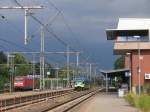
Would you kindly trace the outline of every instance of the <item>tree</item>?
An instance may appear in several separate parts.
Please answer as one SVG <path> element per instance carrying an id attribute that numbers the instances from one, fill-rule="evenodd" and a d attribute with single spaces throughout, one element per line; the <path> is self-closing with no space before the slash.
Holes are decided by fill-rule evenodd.
<path id="1" fill-rule="evenodd" d="M 8 63 L 7 62 L 7 57 L 1 50 L 0 52 L 0 64 Z"/>
<path id="2" fill-rule="evenodd" d="M 4 85 L 6 82 L 7 84 L 9 80 L 8 69 L 6 64 L 7 62 L 7 56 L 3 53 L 5 52 L 0 51 L 0 65 L 1 63 L 0 68 L 0 90 L 3 90 L 4 89 Z"/>
<path id="3" fill-rule="evenodd" d="M 15 54 L 15 63 L 18 64 L 27 64 L 27 60 L 26 59 L 23 55 L 19 54 Z"/>
<path id="4" fill-rule="evenodd" d="M 29 73 L 31 70 L 31 65 L 29 65 L 28 61 L 26 59 L 23 55 L 19 54 L 14 54 L 15 56 L 13 65 L 14 63 L 15 67 L 15 73 L 14 71 L 13 75 L 25 75 L 29 74 Z M 9 71 L 7 64 L 6 65 L 7 61 L 7 57 L 6 54 L 4 54 L 1 50 L 0 55 L 0 90 L 1 90 L 5 89 L 5 85 L 8 84 L 9 80 L 9 74 L 8 69 Z"/>
<path id="5" fill-rule="evenodd" d="M 47 74 L 47 72 L 50 72 L 50 75 L 47 77 L 52 78 L 56 77 L 55 76 L 55 72 L 56 70 L 51 66 L 52 65 L 46 62 L 45 63 L 45 74 Z M 40 75 L 40 63 L 38 62 L 39 63 L 35 63 L 35 73 L 38 75 Z"/>
<path id="6" fill-rule="evenodd" d="M 15 67 L 15 74 L 16 76 L 27 75 L 30 73 L 31 73 L 31 65 L 30 64 L 23 55 L 19 54 L 15 54 L 14 64 L 16 64 Z"/>
<path id="7" fill-rule="evenodd" d="M 120 56 L 119 59 L 118 57 L 114 63 L 114 69 L 121 69 L 125 67 L 125 57 L 124 56 Z"/>
<path id="8" fill-rule="evenodd" d="M 59 72 L 59 77 L 62 78 L 66 78 L 67 76 L 67 67 L 64 67 L 60 69 Z M 76 73 L 74 68 L 70 67 L 69 68 L 69 74 L 70 78 L 72 78 L 74 73 Z"/>

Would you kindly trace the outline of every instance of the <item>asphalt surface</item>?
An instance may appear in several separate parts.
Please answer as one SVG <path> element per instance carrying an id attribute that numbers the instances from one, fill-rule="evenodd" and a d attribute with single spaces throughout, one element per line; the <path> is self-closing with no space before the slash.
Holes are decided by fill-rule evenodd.
<path id="1" fill-rule="evenodd" d="M 111 93 L 106 94 L 104 93 L 100 93 L 92 97 L 86 101 L 81 104 L 80 104 L 76 107 L 69 111 L 70 112 L 138 112 L 138 110 L 132 107 L 122 98 L 118 98 L 117 94 L 113 93 L 109 94 Z"/>

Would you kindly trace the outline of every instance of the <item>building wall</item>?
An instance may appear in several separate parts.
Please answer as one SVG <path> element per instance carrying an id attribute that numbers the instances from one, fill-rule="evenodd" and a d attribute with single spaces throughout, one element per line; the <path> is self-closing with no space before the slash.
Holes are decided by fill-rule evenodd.
<path id="1" fill-rule="evenodd" d="M 133 50 L 138 50 L 138 44 L 139 42 L 130 42 L 124 41 L 126 42 L 120 42 L 116 41 L 114 45 L 114 49 L 115 51 L 118 50 L 123 51 L 130 50 L 128 51 Z M 150 48 L 150 41 L 146 42 L 140 42 L 140 47 L 142 49 L 149 50 Z"/>
<path id="2" fill-rule="evenodd" d="M 141 85 L 143 86 L 145 84 L 150 82 L 150 80 L 145 80 L 145 73 L 150 73 L 150 50 L 145 50 L 141 51 L 141 56 L 140 60 L 141 68 Z M 138 86 L 139 82 L 138 77 L 138 72 L 137 68 L 139 63 L 139 59 L 138 52 L 136 51 L 132 51 L 131 56 L 131 67 L 132 81 L 132 87 L 134 87 Z"/>

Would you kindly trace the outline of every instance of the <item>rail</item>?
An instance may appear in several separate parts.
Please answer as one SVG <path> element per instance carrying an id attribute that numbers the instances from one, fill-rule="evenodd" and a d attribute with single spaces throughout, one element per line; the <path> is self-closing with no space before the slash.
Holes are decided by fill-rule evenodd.
<path id="1" fill-rule="evenodd" d="M 97 90 L 93 90 L 88 92 L 84 94 L 82 94 L 69 100 L 62 104 L 57 106 L 55 108 L 48 110 L 42 112 L 67 112 L 75 107 L 80 104 L 84 101 L 88 99 L 99 92 L 100 91 L 103 89 L 95 89 Z"/>
<path id="2" fill-rule="evenodd" d="M 3 111 L 9 110 L 15 108 L 31 104 L 40 102 L 46 100 L 48 99 L 46 98 L 51 98 L 60 96 L 64 94 L 66 94 L 73 91 L 73 89 L 64 89 L 66 90 L 61 90 L 48 92 L 40 93 L 40 92 L 37 94 L 30 95 L 24 96 L 19 96 L 11 98 L 8 98 L 0 100 L 0 110 Z"/>
<path id="3" fill-rule="evenodd" d="M 91 95 L 95 92 L 97 92 L 101 90 L 98 88 L 94 88 L 96 89 L 92 89 L 78 92 L 78 91 L 67 92 L 69 93 L 67 94 L 59 95 L 55 97 L 50 97 L 45 99 L 44 101 L 33 104 L 28 105 L 23 107 L 24 108 L 15 108 L 10 110 L 10 112 L 26 112 L 28 110 L 31 112 L 46 112 L 50 110 L 54 109 L 61 106 L 62 105 L 72 101 L 79 98 L 79 99 L 86 96 L 87 95 Z M 63 110 L 61 108 L 61 111 L 60 112 Z"/>

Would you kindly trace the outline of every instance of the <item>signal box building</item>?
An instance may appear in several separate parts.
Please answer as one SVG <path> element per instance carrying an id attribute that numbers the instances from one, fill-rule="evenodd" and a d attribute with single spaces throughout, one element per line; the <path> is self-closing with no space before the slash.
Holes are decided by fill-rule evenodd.
<path id="1" fill-rule="evenodd" d="M 132 90 L 133 92 L 137 92 L 139 88 L 140 87 L 141 87 L 140 90 L 144 85 L 149 84 L 150 84 L 150 19 L 134 18 L 120 18 L 119 20 L 117 29 L 107 29 L 106 32 L 107 36 L 107 40 L 114 40 L 114 54 L 117 55 L 125 55 L 125 67 L 130 69 L 131 75 L 131 84 Z"/>

